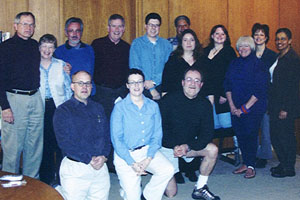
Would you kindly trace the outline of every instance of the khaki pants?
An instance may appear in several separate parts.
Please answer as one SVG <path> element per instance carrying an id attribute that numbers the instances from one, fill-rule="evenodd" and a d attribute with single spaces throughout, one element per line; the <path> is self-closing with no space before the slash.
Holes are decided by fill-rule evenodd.
<path id="1" fill-rule="evenodd" d="M 2 138 L 3 160 L 3 166 L 2 170 L 5 171 L 15 173 L 19 173 L 20 165 L 20 157 L 23 152 L 23 170 L 22 174 L 28 176 L 35 178 L 40 177 L 38 176 L 39 168 L 41 163 L 43 147 L 43 137 L 44 113 L 42 101 L 41 96 L 39 91 L 31 96 L 27 95 L 15 94 L 7 92 L 7 96 L 14 118 L 14 123 L 10 124 L 2 120 Z"/>
<path id="2" fill-rule="evenodd" d="M 99 170 L 95 170 L 90 164 L 87 164 L 70 160 L 66 157 L 63 158 L 60 169 L 61 188 L 60 191 L 65 200 L 108 200 L 110 185 L 110 179 L 106 163 Z"/>
<path id="3" fill-rule="evenodd" d="M 146 169 L 149 172 L 153 174 L 149 183 L 145 186 L 143 194 L 146 199 L 153 200 L 161 200 L 169 180 L 173 177 L 174 173 L 174 169 L 172 165 L 166 157 L 158 150 L 154 157 Z M 142 192 L 141 187 L 141 176 L 137 176 L 133 169 L 122 159 L 114 152 L 114 162 L 116 170 L 120 183 L 122 189 L 120 194 L 124 200 L 139 200 L 141 196 Z M 138 162 L 141 161 L 147 157 L 148 146 L 146 146 L 141 149 L 130 152 L 130 153 L 134 160 Z"/>

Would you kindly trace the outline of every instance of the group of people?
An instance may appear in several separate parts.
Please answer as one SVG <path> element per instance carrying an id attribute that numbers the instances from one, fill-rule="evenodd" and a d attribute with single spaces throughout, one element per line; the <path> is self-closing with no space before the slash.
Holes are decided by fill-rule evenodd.
<path id="1" fill-rule="evenodd" d="M 195 199 L 216 200 L 221 199 L 208 190 L 207 182 L 217 160 L 218 149 L 212 142 L 215 129 L 232 127 L 236 135 L 235 144 L 241 149 L 243 164 L 232 173 L 237 174 L 245 173 L 244 178 L 253 178 L 256 174 L 255 167 L 264 167 L 272 155 L 271 143 L 279 160 L 279 165 L 271 168 L 271 175 L 275 177 L 295 176 L 296 145 L 294 121 L 300 115 L 299 85 L 300 69 L 300 58 L 291 46 L 292 34 L 288 28 L 277 29 L 275 42 L 279 55 L 266 47 L 269 37 L 269 26 L 256 23 L 253 27 L 251 36 L 241 36 L 236 45 L 239 58 L 232 47 L 227 29 L 222 25 L 216 25 L 211 29 L 209 46 L 203 49 L 195 32 L 190 29 L 191 22 L 187 16 L 182 15 L 175 18 L 176 37 L 166 39 L 159 37 L 162 20 L 158 13 L 149 13 L 145 19 L 145 35 L 134 40 L 131 45 L 121 39 L 125 31 L 125 20 L 120 14 L 112 14 L 108 20 L 108 35 L 94 40 L 90 46 L 82 42 L 83 24 L 81 18 L 71 17 L 65 22 L 66 43 L 58 47 L 56 39 L 52 34 L 44 34 L 38 42 L 32 39 L 35 27 L 35 16 L 29 12 L 22 12 L 15 17 L 14 26 L 16 32 L 14 36 L 0 45 L 0 104 L 2 111 L 2 130 L 3 170 L 14 173 L 20 173 L 20 159 L 22 154 L 22 174 L 41 180 L 50 185 L 60 184 L 59 190 L 65 199 L 108 199 L 110 184 L 109 171 L 116 171 L 121 186 L 120 195 L 125 200 L 159 200 L 164 195 L 172 198 L 177 192 L 177 183 L 185 182 L 181 174 L 181 165 L 187 165 L 186 176 L 196 183 L 191 195 Z M 151 174 L 151 178 L 142 192 L 141 185 L 141 175 Z M 260 127 L 262 131 L 260 141 L 258 135 Z M 200 174 L 196 177 L 195 170 L 199 170 Z"/>

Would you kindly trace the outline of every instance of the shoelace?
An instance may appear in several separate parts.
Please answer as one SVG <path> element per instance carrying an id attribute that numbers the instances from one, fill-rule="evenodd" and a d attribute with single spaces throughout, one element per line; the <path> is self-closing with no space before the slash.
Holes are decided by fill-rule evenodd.
<path id="1" fill-rule="evenodd" d="M 201 192 L 204 198 L 215 199 L 214 196 L 208 189 L 204 188 L 205 189 L 201 189 L 199 192 L 200 194 Z"/>

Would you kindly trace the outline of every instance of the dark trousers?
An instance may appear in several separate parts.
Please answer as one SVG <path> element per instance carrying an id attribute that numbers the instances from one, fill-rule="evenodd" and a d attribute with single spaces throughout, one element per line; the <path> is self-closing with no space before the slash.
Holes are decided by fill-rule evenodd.
<path id="1" fill-rule="evenodd" d="M 55 180 L 59 185 L 59 169 L 62 158 L 62 154 L 60 148 L 58 147 L 56 139 L 53 128 L 53 116 L 56 108 L 53 99 L 49 99 L 51 100 L 46 100 L 45 104 L 44 125 L 44 137 L 43 152 L 42 163 L 41 163 L 39 175 L 40 175 L 40 180 L 48 184 L 54 183 Z M 54 179 L 57 178 L 57 180 Z"/>
<path id="2" fill-rule="evenodd" d="M 262 120 L 263 114 L 257 114 L 251 113 L 249 114 L 242 114 L 240 118 L 236 116 L 232 116 L 232 126 L 237 137 L 238 141 L 239 147 L 241 150 L 244 165 L 255 167 L 257 150 L 258 142 L 258 135 L 260 124 Z"/>
<path id="3" fill-rule="evenodd" d="M 276 154 L 281 166 L 285 169 L 288 170 L 295 170 L 296 156 L 296 147 L 295 126 L 295 120 L 296 119 L 287 117 L 287 118 L 282 120 L 278 118 L 278 115 L 270 115 L 270 129 L 271 141 Z"/>
<path id="4" fill-rule="evenodd" d="M 126 96 L 128 92 L 127 88 L 124 86 L 115 89 L 98 85 L 96 85 L 96 94 L 92 97 L 94 101 L 99 102 L 103 107 L 109 123 L 110 121 L 110 119 L 111 113 L 113 109 L 115 100 L 119 97 L 123 98 L 126 97 Z M 113 157 L 113 147 L 108 157 L 107 166 L 110 172 L 114 172 Z"/>
<path id="5" fill-rule="evenodd" d="M 179 158 L 179 168 L 180 172 L 189 173 L 195 172 L 195 171 L 199 170 L 200 165 L 202 158 L 203 157 L 196 157 L 192 160 L 193 161 L 189 163 L 185 162 L 185 160 L 181 158 Z"/>

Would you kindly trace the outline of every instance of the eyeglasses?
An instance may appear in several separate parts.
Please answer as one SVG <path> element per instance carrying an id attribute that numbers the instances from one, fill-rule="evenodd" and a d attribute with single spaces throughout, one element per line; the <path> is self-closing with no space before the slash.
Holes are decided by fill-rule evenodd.
<path id="1" fill-rule="evenodd" d="M 135 82 L 136 81 L 131 81 L 127 83 L 132 86 L 138 84 L 136 85 L 140 85 L 144 83 L 144 81 L 140 81 L 142 80 Z"/>
<path id="2" fill-rule="evenodd" d="M 76 30 L 67 30 L 68 33 L 76 33 L 77 34 L 82 32 L 82 30 L 78 30 L 80 29 Z"/>
<path id="3" fill-rule="evenodd" d="M 51 46 L 43 45 L 43 44 L 39 47 L 42 49 L 43 49 L 55 50 L 54 43 L 53 46 Z"/>
<path id="4" fill-rule="evenodd" d="M 23 26 L 24 27 L 26 27 L 35 28 L 35 24 L 21 23 L 17 23 Z"/>
<path id="5" fill-rule="evenodd" d="M 92 85 L 92 84 L 89 80 L 89 82 L 78 81 L 80 82 L 72 82 L 73 84 L 77 84 L 81 87 L 86 86 L 87 87 L 91 87 Z"/>
<path id="6" fill-rule="evenodd" d="M 160 27 L 160 24 L 154 24 L 151 23 L 147 24 L 147 25 L 152 28 L 156 28 Z"/>
<path id="7" fill-rule="evenodd" d="M 196 78 L 194 79 L 189 77 L 185 79 L 184 79 L 187 83 L 191 84 L 192 83 L 196 83 L 194 84 L 200 85 L 202 81 L 200 79 Z"/>

